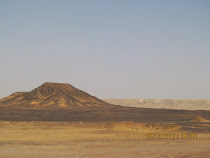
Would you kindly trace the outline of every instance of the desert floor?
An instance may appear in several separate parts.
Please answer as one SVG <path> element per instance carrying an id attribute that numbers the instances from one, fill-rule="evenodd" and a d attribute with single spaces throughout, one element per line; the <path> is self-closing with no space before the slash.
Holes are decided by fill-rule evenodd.
<path id="1" fill-rule="evenodd" d="M 182 158 L 191 158 L 195 157 L 204 158 L 210 157 L 210 135 L 209 133 L 210 123 L 183 123 L 183 125 L 178 125 L 172 122 L 170 124 L 162 123 L 147 123 L 125 122 L 99 122 L 95 123 L 85 122 L 57 122 L 35 121 L 26 122 L 4 121 L 0 121 L 0 157 L 3 158 L 77 158 L 137 158 L 143 158 L 147 157 L 154 158 L 175 158 L 173 157 Z M 169 138 L 169 135 L 161 135 L 161 138 L 153 135 L 157 133 L 164 134 L 173 133 L 174 135 Z M 146 135 L 150 132 L 150 136 Z M 186 128 L 190 125 L 191 128 Z"/>

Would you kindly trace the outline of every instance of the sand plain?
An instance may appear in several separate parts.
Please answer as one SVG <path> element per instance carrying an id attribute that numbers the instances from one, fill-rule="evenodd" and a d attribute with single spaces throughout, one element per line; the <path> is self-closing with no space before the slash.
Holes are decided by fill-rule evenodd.
<path id="1" fill-rule="evenodd" d="M 205 158 L 210 157 L 210 135 L 208 132 L 210 125 L 208 122 L 189 122 L 191 129 L 183 128 L 186 123 L 182 125 L 178 125 L 174 122 L 168 123 L 141 123 L 129 121 L 114 122 L 110 121 L 98 122 L 81 122 L 59 121 L 0 121 L 0 154 L 1 158 L 120 158 L 145 158 L 149 157 L 156 158 L 196 158 L 194 157 Z M 165 135 L 161 137 L 150 136 L 158 133 L 170 133 L 177 134 L 179 137 L 170 137 Z M 198 129 L 195 131 L 190 130 L 194 128 Z M 203 130 L 198 130 L 201 129 L 207 129 L 207 131 Z M 182 136 L 183 133 L 187 134 Z M 196 137 L 191 137 L 192 135 Z"/>

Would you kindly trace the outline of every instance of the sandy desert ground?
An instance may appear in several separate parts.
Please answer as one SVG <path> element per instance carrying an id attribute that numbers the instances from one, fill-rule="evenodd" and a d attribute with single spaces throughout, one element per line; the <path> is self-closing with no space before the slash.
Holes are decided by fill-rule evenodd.
<path id="1" fill-rule="evenodd" d="M 189 101 L 157 100 L 118 100 L 112 104 L 107 103 L 95 97 L 68 84 L 52 83 L 47 82 L 29 92 L 18 92 L 0 100 L 0 158 L 188 158 L 203 158 L 210 157 L 210 111 L 202 108 L 207 105 L 208 100 Z M 124 105 L 133 106 L 136 104 L 146 107 L 142 108 L 119 106 Z M 185 108 L 195 106 L 200 108 L 198 110 Z M 176 110 L 181 105 L 186 109 Z M 150 108 L 155 105 L 158 107 Z"/>
<path id="2" fill-rule="evenodd" d="M 210 157 L 210 133 L 200 130 L 193 131 L 184 129 L 182 125 L 178 125 L 172 122 L 170 124 L 160 123 L 149 123 L 123 122 L 100 122 L 96 123 L 82 122 L 58 122 L 36 121 L 25 122 L 9 121 L 0 121 L 0 129 L 1 133 L 0 138 L 0 152 L 1 158 L 109 158 L 143 158 L 147 157 L 158 158 L 191 158 L 195 157 L 204 158 Z M 192 128 L 199 126 L 200 129 L 205 128 L 209 130 L 210 126 L 209 122 L 198 123 L 194 122 L 190 122 Z M 164 135 L 154 136 L 158 133 L 163 134 L 173 133 L 175 135 Z M 182 134 L 186 132 L 186 136 Z"/>

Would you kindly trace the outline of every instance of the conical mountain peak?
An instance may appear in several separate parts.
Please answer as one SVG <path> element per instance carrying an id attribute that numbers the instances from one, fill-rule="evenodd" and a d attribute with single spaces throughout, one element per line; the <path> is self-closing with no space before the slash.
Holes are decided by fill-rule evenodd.
<path id="1" fill-rule="evenodd" d="M 107 103 L 87 93 L 76 88 L 69 84 L 65 83 L 55 83 L 47 82 L 29 92 L 19 93 L 15 93 L 7 97 L 0 100 L 0 103 L 5 104 L 23 105 L 26 106 L 41 106 L 45 107 L 48 106 L 65 107 L 69 107 L 74 106 L 72 107 L 79 106 L 102 106 L 109 103 Z"/>

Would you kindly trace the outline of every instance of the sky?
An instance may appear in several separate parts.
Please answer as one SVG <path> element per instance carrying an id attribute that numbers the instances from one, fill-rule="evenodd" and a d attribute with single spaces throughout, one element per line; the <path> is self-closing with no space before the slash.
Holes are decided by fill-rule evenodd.
<path id="1" fill-rule="evenodd" d="M 0 0 L 0 98 L 5 97 L 17 91 L 30 91 L 39 86 L 45 82 L 53 82 L 68 83 L 80 89 L 100 98 L 134 98 L 175 99 L 210 99 L 210 0 L 178 0 L 174 1 L 168 0 L 59 0 Z"/>

